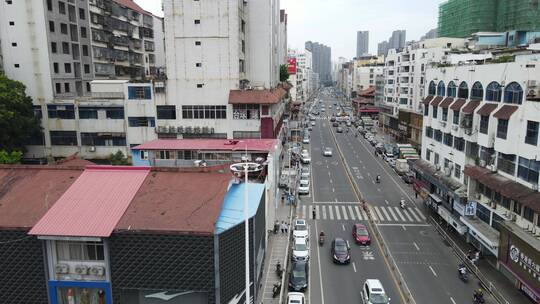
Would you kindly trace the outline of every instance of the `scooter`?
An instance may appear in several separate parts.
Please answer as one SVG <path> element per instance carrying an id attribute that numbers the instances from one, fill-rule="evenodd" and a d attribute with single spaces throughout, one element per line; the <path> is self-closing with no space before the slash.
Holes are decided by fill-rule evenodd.
<path id="1" fill-rule="evenodd" d="M 375 180 L 377 182 L 375 183 L 380 183 L 380 176 L 377 176 Z"/>
<path id="2" fill-rule="evenodd" d="M 274 283 L 273 286 L 273 298 L 274 298 L 280 294 L 281 288 L 281 282 L 277 281 L 279 282 Z"/>
<path id="3" fill-rule="evenodd" d="M 461 280 L 466 283 L 468 282 L 468 274 L 467 269 L 464 264 L 460 264 L 458 267 L 458 275 Z"/>
<path id="4" fill-rule="evenodd" d="M 323 246 L 325 239 L 324 235 L 320 235 L 319 238 L 319 245 L 322 246 Z"/>
<path id="5" fill-rule="evenodd" d="M 402 209 L 406 209 L 406 205 L 404 200 L 401 200 L 400 203 L 400 208 Z"/>

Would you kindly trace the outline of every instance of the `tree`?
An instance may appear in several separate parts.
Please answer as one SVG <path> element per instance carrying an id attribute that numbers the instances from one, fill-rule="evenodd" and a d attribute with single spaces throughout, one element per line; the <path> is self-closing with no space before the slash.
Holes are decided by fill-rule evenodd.
<path id="1" fill-rule="evenodd" d="M 9 153 L 5 150 L 0 150 L 0 164 L 15 164 L 20 163 L 23 153 L 19 151 L 11 151 L 11 153 Z"/>
<path id="2" fill-rule="evenodd" d="M 110 157 L 109 155 L 109 160 L 112 165 L 129 165 L 129 161 L 128 160 L 124 155 L 122 151 L 119 150 L 115 153 L 111 153 Z"/>
<path id="3" fill-rule="evenodd" d="M 41 132 L 40 121 L 34 114 L 32 101 L 31 97 L 27 96 L 25 92 L 26 87 L 20 82 L 10 79 L 0 72 L 0 131 L 0 150 L 4 150 L 8 153 L 15 151 L 25 151 L 25 144 L 29 139 L 33 135 Z"/>
<path id="4" fill-rule="evenodd" d="M 280 81 L 283 82 L 288 80 L 289 76 L 288 70 L 288 66 L 286 64 L 282 64 L 281 66 L 280 64 Z"/>

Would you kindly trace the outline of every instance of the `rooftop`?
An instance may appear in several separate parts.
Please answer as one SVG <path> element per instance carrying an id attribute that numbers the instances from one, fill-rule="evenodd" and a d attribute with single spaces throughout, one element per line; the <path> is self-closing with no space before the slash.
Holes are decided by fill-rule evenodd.
<path id="1" fill-rule="evenodd" d="M 277 139 L 245 139 L 239 140 L 217 139 L 159 139 L 144 143 L 132 148 L 134 150 L 206 150 L 229 151 L 246 151 L 267 152 L 273 151 L 278 143 Z"/>
<path id="2" fill-rule="evenodd" d="M 120 5 L 131 9 L 139 13 L 146 15 L 153 15 L 142 8 L 132 0 L 113 0 Z"/>
<path id="3" fill-rule="evenodd" d="M 252 90 L 230 90 L 229 95 L 229 104 L 276 104 L 280 102 L 286 94 L 286 90 L 280 87 L 274 89 Z"/>

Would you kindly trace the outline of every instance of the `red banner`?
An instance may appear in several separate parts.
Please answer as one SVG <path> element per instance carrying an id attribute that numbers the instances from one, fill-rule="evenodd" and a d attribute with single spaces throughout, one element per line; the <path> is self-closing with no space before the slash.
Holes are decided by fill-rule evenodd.
<path id="1" fill-rule="evenodd" d="M 289 75 L 295 75 L 297 71 L 297 65 L 296 58 L 294 57 L 292 57 L 288 59 L 288 71 Z"/>

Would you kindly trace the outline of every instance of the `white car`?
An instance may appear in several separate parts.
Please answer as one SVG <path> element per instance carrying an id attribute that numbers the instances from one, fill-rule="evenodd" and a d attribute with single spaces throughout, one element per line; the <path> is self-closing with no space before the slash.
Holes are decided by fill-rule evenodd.
<path id="1" fill-rule="evenodd" d="M 303 177 L 299 180 L 301 181 L 299 182 L 301 186 L 309 186 L 310 181 L 309 178 L 305 177 Z"/>
<path id="2" fill-rule="evenodd" d="M 362 299 L 364 304 L 389 304 L 391 299 L 386 294 L 382 285 L 379 280 L 375 279 L 367 279 L 365 282 L 361 292 Z"/>
<path id="3" fill-rule="evenodd" d="M 304 137 L 302 142 L 305 144 L 309 144 L 310 143 L 310 139 L 308 137 Z"/>
<path id="4" fill-rule="evenodd" d="M 311 161 L 311 159 L 308 153 L 302 153 L 301 156 L 301 162 L 305 164 L 309 164 Z"/>
<path id="5" fill-rule="evenodd" d="M 299 185 L 298 189 L 298 193 L 301 194 L 309 194 L 309 189 L 310 189 L 309 185 Z"/>
<path id="6" fill-rule="evenodd" d="M 308 231 L 308 227 L 306 221 L 303 219 L 296 219 L 293 224 L 293 238 L 308 238 L 309 233 Z"/>
<path id="7" fill-rule="evenodd" d="M 332 156 L 332 149 L 328 147 L 326 148 L 325 148 L 323 152 L 323 156 L 330 156 L 328 157 Z"/>
<path id="8" fill-rule="evenodd" d="M 312 126 L 315 126 L 316 124 L 315 120 L 314 122 L 313 120 L 311 123 Z"/>
<path id="9" fill-rule="evenodd" d="M 295 238 L 292 250 L 292 260 L 295 261 L 305 261 L 309 260 L 309 242 L 307 238 Z"/>
<path id="10" fill-rule="evenodd" d="M 305 297 L 303 293 L 297 292 L 289 292 L 287 296 L 287 304 L 305 304 Z"/>
<path id="11" fill-rule="evenodd" d="M 310 175 L 310 170 L 308 166 L 306 166 L 301 168 L 301 177 L 304 178 L 304 177 L 308 179 L 309 179 Z"/>

